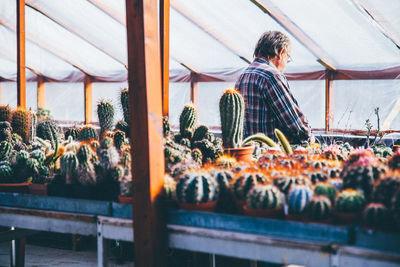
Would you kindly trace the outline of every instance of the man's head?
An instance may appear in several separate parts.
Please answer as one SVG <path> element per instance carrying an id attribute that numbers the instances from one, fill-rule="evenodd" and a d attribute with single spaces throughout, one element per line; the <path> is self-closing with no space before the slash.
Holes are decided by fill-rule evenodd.
<path id="1" fill-rule="evenodd" d="M 277 31 L 268 31 L 263 34 L 260 38 L 256 46 L 254 53 L 254 57 L 263 57 L 267 59 L 272 63 L 282 72 L 285 70 L 287 64 L 290 59 L 291 48 L 291 44 L 289 39 L 286 35 L 281 32 Z"/>

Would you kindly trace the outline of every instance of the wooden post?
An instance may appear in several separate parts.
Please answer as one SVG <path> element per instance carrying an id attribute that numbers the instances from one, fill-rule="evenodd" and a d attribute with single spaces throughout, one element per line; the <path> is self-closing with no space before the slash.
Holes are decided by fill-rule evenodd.
<path id="1" fill-rule="evenodd" d="M 26 108 L 26 83 L 25 60 L 25 0 L 16 0 L 17 4 L 17 106 L 19 107 Z"/>
<path id="2" fill-rule="evenodd" d="M 43 76 L 37 76 L 37 106 L 38 108 L 42 108 L 44 109 L 46 105 L 45 104 L 45 85 Z"/>
<path id="3" fill-rule="evenodd" d="M 85 124 L 90 124 L 92 121 L 93 108 L 92 107 L 93 100 L 92 85 L 92 80 L 90 76 L 88 75 L 86 75 L 84 81 L 84 99 L 85 99 L 84 103 L 85 107 L 84 106 L 85 114 Z"/>
<path id="4" fill-rule="evenodd" d="M 332 114 L 333 106 L 333 71 L 327 70 L 327 74 L 325 80 L 325 131 L 329 131 L 332 127 L 331 122 L 333 122 L 333 112 Z"/>
<path id="5" fill-rule="evenodd" d="M 197 110 L 198 104 L 198 77 L 196 73 L 192 72 L 191 71 L 190 80 L 190 86 L 191 90 L 190 95 L 191 102 L 193 103 Z"/>
<path id="6" fill-rule="evenodd" d="M 162 91 L 162 112 L 163 116 L 169 116 L 169 43 L 170 11 L 170 0 L 160 0 L 160 37 L 161 57 Z"/>
<path id="7" fill-rule="evenodd" d="M 162 144 L 163 139 L 162 122 L 162 91 L 161 74 L 160 43 L 158 31 L 158 18 L 157 7 L 152 0 L 126 0 L 127 35 L 128 47 L 128 62 L 129 98 L 131 113 L 130 131 L 131 135 L 130 139 L 133 157 L 132 165 L 133 187 L 133 209 L 135 252 L 135 266 L 141 267 L 166 266 L 166 238 L 165 222 L 162 218 L 158 200 L 163 188 L 164 178 L 164 154 Z"/>
<path id="8" fill-rule="evenodd" d="M 2 103 L 2 84 L 0 81 L 0 106 Z"/>

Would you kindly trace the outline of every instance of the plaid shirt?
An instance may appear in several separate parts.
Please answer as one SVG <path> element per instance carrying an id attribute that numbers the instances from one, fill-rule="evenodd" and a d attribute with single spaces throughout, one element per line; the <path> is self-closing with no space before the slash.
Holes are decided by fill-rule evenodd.
<path id="1" fill-rule="evenodd" d="M 307 140 L 311 135 L 311 130 L 305 117 L 301 111 L 297 102 L 289 90 L 289 85 L 285 77 L 274 65 L 264 58 L 257 57 L 241 75 L 236 83 L 235 88 L 238 89 L 244 98 L 245 105 L 244 137 L 257 133 L 263 133 L 275 140 L 274 128 L 277 128 L 284 132 L 288 139 L 292 142 L 298 143 Z"/>

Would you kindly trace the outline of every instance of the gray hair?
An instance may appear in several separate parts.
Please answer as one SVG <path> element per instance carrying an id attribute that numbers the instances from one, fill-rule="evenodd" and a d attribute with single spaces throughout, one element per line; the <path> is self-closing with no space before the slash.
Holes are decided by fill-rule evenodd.
<path id="1" fill-rule="evenodd" d="M 285 49 L 286 51 L 290 51 L 291 47 L 290 39 L 284 34 L 282 32 L 278 31 L 266 31 L 260 38 L 256 45 L 254 53 L 254 57 L 264 57 L 268 59 L 272 58 L 276 56 L 280 53 L 282 49 Z"/>

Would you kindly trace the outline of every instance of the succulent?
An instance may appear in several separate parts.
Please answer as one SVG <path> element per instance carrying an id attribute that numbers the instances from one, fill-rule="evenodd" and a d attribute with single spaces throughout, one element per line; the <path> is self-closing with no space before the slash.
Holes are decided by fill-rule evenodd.
<path id="1" fill-rule="evenodd" d="M 217 150 L 213 143 L 205 139 L 202 139 L 204 140 L 194 142 L 192 146 L 193 148 L 197 148 L 200 149 L 203 155 L 203 163 L 205 163 L 208 161 L 214 161 L 219 155 Z"/>
<path id="2" fill-rule="evenodd" d="M 4 161 L 8 160 L 9 155 L 12 149 L 12 145 L 8 142 L 7 141 L 4 141 L 0 142 L 0 161 Z"/>
<path id="3" fill-rule="evenodd" d="M 97 105 L 97 112 L 99 120 L 99 122 L 101 130 L 101 136 L 103 136 L 104 132 L 108 130 L 112 130 L 114 122 L 114 107 L 111 101 L 103 100 L 101 100 Z"/>
<path id="4" fill-rule="evenodd" d="M 326 181 L 328 178 L 327 174 L 323 171 L 321 170 L 318 170 L 314 171 L 309 171 L 305 172 L 305 173 L 308 177 L 310 181 L 314 184 L 317 184 L 315 183 Z"/>
<path id="5" fill-rule="evenodd" d="M 334 178 L 332 179 L 328 179 L 327 182 L 328 183 L 333 185 L 336 189 L 338 191 L 342 190 L 343 184 L 343 180 L 339 178 Z"/>
<path id="6" fill-rule="evenodd" d="M 171 131 L 171 127 L 170 125 L 168 116 L 163 116 L 163 133 L 164 137 L 166 137 L 170 135 Z"/>
<path id="7" fill-rule="evenodd" d="M 91 162 L 87 162 L 83 163 L 79 163 L 76 170 L 76 178 L 78 183 L 82 185 L 95 185 L 97 181 L 96 178 L 96 174 L 94 166 Z"/>
<path id="8" fill-rule="evenodd" d="M 37 172 L 32 178 L 32 183 L 37 184 L 42 184 L 46 183 L 47 180 L 49 176 L 50 172 L 49 168 L 47 166 L 43 165 L 38 165 L 37 168 Z"/>
<path id="9" fill-rule="evenodd" d="M 287 154 L 293 154 L 293 151 L 291 147 L 289 142 L 286 137 L 279 129 L 275 129 L 274 132 L 276 137 L 281 145 L 283 149 L 286 153 Z"/>
<path id="10" fill-rule="evenodd" d="M 60 159 L 61 169 L 61 173 L 65 178 L 65 180 L 66 184 L 70 184 L 74 183 L 74 181 L 76 174 L 79 162 L 78 163 L 78 159 L 76 156 L 73 152 L 66 152 Z"/>
<path id="11" fill-rule="evenodd" d="M 197 141 L 199 141 L 206 138 L 206 134 L 208 133 L 208 127 L 204 125 L 199 125 L 195 130 L 193 134 L 192 140 L 191 140 L 192 142 Z M 212 140 L 208 140 L 211 141 L 212 143 Z"/>
<path id="12" fill-rule="evenodd" d="M 34 136 L 35 138 L 37 135 L 37 131 L 38 119 L 36 113 L 31 113 L 31 117 L 30 134 L 29 140 L 30 142 L 34 140 Z"/>
<path id="13" fill-rule="evenodd" d="M 246 200 L 247 195 L 248 193 L 252 188 L 254 186 L 258 184 L 266 184 L 268 181 L 267 177 L 262 173 L 257 172 L 251 173 L 243 172 L 245 173 L 240 174 L 233 184 L 233 191 L 236 198 L 236 199 L 241 200 Z"/>
<path id="14" fill-rule="evenodd" d="M 11 166 L 9 162 L 5 161 L 0 161 L 0 183 L 7 183 L 11 182 L 13 174 L 13 171 Z"/>
<path id="15" fill-rule="evenodd" d="M 110 170 L 110 174 L 112 181 L 116 182 L 120 181 L 125 174 L 125 171 L 123 166 L 119 164 L 118 164 Z"/>
<path id="16" fill-rule="evenodd" d="M 276 186 L 272 185 L 256 185 L 248 192 L 246 199 L 246 207 L 253 209 L 283 209 L 284 197 L 282 193 Z"/>
<path id="17" fill-rule="evenodd" d="M 174 200 L 176 197 L 176 186 L 177 186 L 175 181 L 170 175 L 166 174 L 165 173 L 164 180 L 163 193 L 164 197 L 168 200 Z"/>
<path id="18" fill-rule="evenodd" d="M 90 162 L 91 162 L 92 157 L 94 152 L 93 151 L 91 147 L 87 144 L 82 144 L 78 150 L 76 155 L 80 164 L 86 164 Z"/>
<path id="19" fill-rule="evenodd" d="M 120 162 L 123 165 L 125 169 L 125 174 L 130 171 L 131 167 L 131 160 L 132 162 L 130 151 L 126 151 L 124 152 L 123 153 L 121 157 Z"/>
<path id="20" fill-rule="evenodd" d="M 49 120 L 51 119 L 50 110 L 42 108 L 38 108 L 36 112 L 38 122 L 39 121 L 44 121 Z"/>
<path id="21" fill-rule="evenodd" d="M 316 185 L 314 189 L 314 194 L 317 195 L 323 195 L 327 197 L 332 203 L 334 202 L 337 190 L 334 185 L 324 182 L 323 182 L 316 184 Z"/>
<path id="22" fill-rule="evenodd" d="M 178 178 L 182 175 L 187 171 L 194 169 L 198 169 L 199 167 L 199 165 L 193 162 L 185 163 L 181 163 L 174 164 L 170 171 L 171 176 L 174 178 Z"/>
<path id="23" fill-rule="evenodd" d="M 287 175 L 283 174 L 285 175 L 279 175 L 273 180 L 273 184 L 279 188 L 283 193 L 287 195 L 291 187 L 295 185 L 305 185 L 309 187 L 311 187 L 311 181 L 307 178 L 303 176 L 295 175 L 296 176 L 291 175 Z"/>
<path id="24" fill-rule="evenodd" d="M 380 203 L 384 204 L 387 208 L 391 208 L 392 200 L 396 192 L 399 190 L 400 186 L 400 173 L 398 173 L 394 172 L 387 175 L 381 179 L 379 179 L 375 185 L 374 191 L 373 194 L 373 200 Z"/>
<path id="25" fill-rule="evenodd" d="M 186 138 L 182 138 L 179 143 L 184 146 L 185 146 L 189 148 L 191 147 L 191 144 L 190 139 Z"/>
<path id="26" fill-rule="evenodd" d="M 381 227 L 388 223 L 389 212 L 387 207 L 386 207 L 381 203 L 369 203 L 365 208 L 363 212 L 363 220 L 364 224 L 370 227 Z"/>
<path id="27" fill-rule="evenodd" d="M 73 139 L 74 140 L 78 140 L 79 133 L 79 129 L 76 127 L 70 127 L 72 128 L 68 128 L 65 132 L 65 139 L 66 141 L 69 137 L 70 135 Z"/>
<path id="28" fill-rule="evenodd" d="M 80 141 L 90 141 L 93 139 L 98 139 L 98 137 L 95 127 L 91 125 L 85 125 L 80 129 L 79 133 L 78 138 Z"/>
<path id="29" fill-rule="evenodd" d="M 288 195 L 288 200 L 289 214 L 301 214 L 305 209 L 308 203 L 312 197 L 313 196 L 313 192 L 311 188 L 309 186 L 305 185 L 292 185 L 290 189 Z"/>
<path id="30" fill-rule="evenodd" d="M 102 139 L 100 144 L 100 148 L 105 149 L 107 149 L 113 146 L 113 139 L 110 137 L 106 137 Z"/>
<path id="31" fill-rule="evenodd" d="M 120 160 L 120 157 L 118 152 L 114 146 L 110 146 L 109 148 L 101 148 L 98 150 L 99 164 L 105 172 L 106 172 L 116 167 Z"/>
<path id="32" fill-rule="evenodd" d="M 226 148 L 235 148 L 241 146 L 243 137 L 243 133 L 244 113 L 245 106 L 243 98 L 240 93 L 233 89 L 227 89 L 221 97 L 219 102 L 219 106 L 221 126 L 222 134 L 223 146 Z"/>
<path id="33" fill-rule="evenodd" d="M 228 193 L 230 189 L 230 185 L 233 179 L 233 173 L 227 170 L 225 170 L 215 169 L 210 172 L 211 174 L 216 180 L 219 186 L 219 189 L 220 195 L 223 195 Z"/>
<path id="34" fill-rule="evenodd" d="M 349 213 L 350 212 L 361 212 L 364 208 L 366 201 L 365 202 L 365 197 L 359 192 L 353 189 L 346 189 L 338 193 L 335 201 L 335 205 L 336 211 L 341 212 Z"/>
<path id="35" fill-rule="evenodd" d="M 179 202 L 188 203 L 200 203 L 211 202 L 217 200 L 219 191 L 218 190 L 218 185 L 216 181 L 209 173 L 201 171 L 191 171 L 193 172 L 188 172 L 182 175 L 177 184 L 176 188 L 176 192 L 177 198 Z"/>
<path id="36" fill-rule="evenodd" d="M 236 158 L 226 155 L 220 155 L 215 161 L 215 165 L 219 167 L 226 168 L 232 168 L 238 164 Z"/>
<path id="37" fill-rule="evenodd" d="M 192 158 L 196 163 L 201 164 L 202 164 L 203 155 L 200 149 L 196 148 L 194 148 L 191 153 Z"/>
<path id="38" fill-rule="evenodd" d="M 11 137 L 11 127 L 7 128 L 7 127 L 2 128 L 1 125 L 0 126 L 0 141 L 10 141 Z M 6 123 L 10 125 L 8 122 L 0 122 L 0 123 L 1 124 L 5 124 Z"/>
<path id="39" fill-rule="evenodd" d="M 125 122 L 129 124 L 130 120 L 130 116 L 129 99 L 129 89 L 126 88 L 122 90 L 120 94 L 121 106 L 122 106 L 123 114 Z"/>
<path id="40" fill-rule="evenodd" d="M 309 219 L 313 221 L 317 221 L 326 220 L 330 218 L 332 210 L 332 205 L 330 199 L 328 198 L 324 195 L 314 195 L 310 200 L 307 207 L 307 211 Z"/>
<path id="41" fill-rule="evenodd" d="M 45 153 L 41 150 L 35 150 L 31 152 L 30 153 L 30 158 L 33 158 L 37 160 L 40 164 L 44 162 L 45 157 Z"/>
<path id="42" fill-rule="evenodd" d="M 196 111 L 197 113 L 195 106 L 192 104 L 186 104 L 183 109 L 183 110 L 180 115 L 179 121 L 180 123 L 180 131 L 181 135 L 187 138 L 191 139 L 191 135 L 190 137 L 186 134 L 184 134 L 188 131 L 190 131 L 192 136 L 193 134 L 193 130 L 195 126 L 196 120 Z"/>
<path id="43" fill-rule="evenodd" d="M 30 111 L 28 111 L 22 108 L 19 108 L 12 112 L 12 114 L 11 125 L 14 132 L 21 136 L 24 141 L 24 142 L 28 142 L 30 137 L 31 119 L 31 115 Z"/>
<path id="44" fill-rule="evenodd" d="M 121 120 L 119 121 L 118 121 L 115 127 L 115 130 L 120 130 L 124 132 L 125 132 L 126 137 L 130 137 L 129 136 L 130 131 L 128 123 L 122 120 Z"/>
<path id="45" fill-rule="evenodd" d="M 125 143 L 125 133 L 123 131 L 117 130 L 114 132 L 114 136 L 113 138 L 115 147 L 119 150 L 121 150 L 122 145 Z"/>
<path id="46" fill-rule="evenodd" d="M 5 105 L 1 105 L 0 108 L 0 119 L 1 123 L 3 121 L 10 122 L 11 120 L 11 113 L 12 115 L 11 108 L 8 106 L 10 105 L 3 106 Z"/>
<path id="47" fill-rule="evenodd" d="M 49 140 L 53 149 L 54 148 L 56 147 L 56 142 L 58 142 L 58 128 L 57 124 L 54 121 L 48 120 L 47 121 L 43 121 L 38 124 L 37 127 L 37 136 L 42 139 L 45 140 Z"/>

